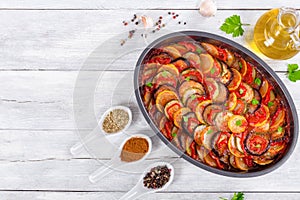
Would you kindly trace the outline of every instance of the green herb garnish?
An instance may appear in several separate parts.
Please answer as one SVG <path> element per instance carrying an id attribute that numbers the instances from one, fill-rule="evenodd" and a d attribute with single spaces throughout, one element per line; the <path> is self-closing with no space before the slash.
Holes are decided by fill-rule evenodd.
<path id="1" fill-rule="evenodd" d="M 185 79 L 186 81 L 190 81 L 190 77 L 186 77 Z"/>
<path id="2" fill-rule="evenodd" d="M 202 51 L 199 47 L 198 49 L 197 47 L 196 52 L 200 54 Z"/>
<path id="3" fill-rule="evenodd" d="M 163 77 L 167 77 L 168 73 L 167 71 L 163 71 L 162 74 Z"/>
<path id="4" fill-rule="evenodd" d="M 252 105 L 256 105 L 260 102 L 258 100 L 254 99 L 251 101 Z"/>
<path id="5" fill-rule="evenodd" d="M 295 81 L 300 80 L 300 70 L 296 70 L 298 69 L 298 64 L 288 64 L 288 79 L 293 82 L 297 82 Z"/>
<path id="6" fill-rule="evenodd" d="M 243 24 L 241 21 L 240 16 L 236 15 L 233 15 L 225 19 L 225 21 L 220 28 L 223 31 L 228 34 L 232 34 L 233 38 L 234 37 L 242 36 L 244 32 L 244 28 L 243 30 L 242 26 L 248 26 L 251 24 Z"/>
<path id="7" fill-rule="evenodd" d="M 154 85 L 150 82 L 149 82 L 145 84 L 147 85 L 145 86 L 151 87 Z"/>
<path id="8" fill-rule="evenodd" d="M 254 82 L 258 85 L 262 84 L 261 83 L 261 79 L 259 78 L 255 78 Z"/>
<path id="9" fill-rule="evenodd" d="M 242 125 L 242 121 L 241 120 L 237 120 L 235 124 L 237 125 L 235 126 L 241 126 Z"/>
<path id="10" fill-rule="evenodd" d="M 231 200 L 244 200 L 244 194 L 241 192 L 237 192 L 239 193 L 234 193 L 233 198 L 232 196 Z M 222 197 L 218 197 L 222 200 L 227 200 L 229 199 Z"/>
<path id="11" fill-rule="evenodd" d="M 184 122 L 188 122 L 188 117 L 187 116 L 183 116 L 183 118 Z"/>
<path id="12" fill-rule="evenodd" d="M 243 89 L 239 89 L 239 94 L 243 94 L 244 92 L 244 90 Z"/>
<path id="13" fill-rule="evenodd" d="M 212 68 L 210 71 L 211 74 L 214 74 L 215 72 L 215 68 Z"/>
<path id="14" fill-rule="evenodd" d="M 242 63 L 240 62 L 238 62 L 240 69 L 244 68 L 243 67 Z"/>
<path id="15" fill-rule="evenodd" d="M 193 100 L 196 99 L 196 95 L 194 94 L 192 95 L 191 96 L 192 101 Z"/>
<path id="16" fill-rule="evenodd" d="M 213 132 L 210 128 L 207 132 L 207 134 L 211 134 Z"/>
<path id="17" fill-rule="evenodd" d="M 261 148 L 261 144 L 257 144 L 256 143 L 255 148 Z"/>
<path id="18" fill-rule="evenodd" d="M 281 127 L 278 127 L 277 131 L 280 132 L 284 131 L 282 130 L 284 129 L 280 126 Z"/>
<path id="19" fill-rule="evenodd" d="M 273 102 L 268 102 L 268 107 L 271 107 L 275 104 Z"/>
<path id="20" fill-rule="evenodd" d="M 177 134 L 176 133 L 172 133 L 172 136 L 173 138 L 177 136 Z"/>

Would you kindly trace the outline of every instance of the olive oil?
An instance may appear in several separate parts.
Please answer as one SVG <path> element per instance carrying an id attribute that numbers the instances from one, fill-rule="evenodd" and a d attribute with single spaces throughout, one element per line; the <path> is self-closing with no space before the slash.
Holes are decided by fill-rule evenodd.
<path id="1" fill-rule="evenodd" d="M 296 55 L 299 51 L 295 46 L 295 42 L 290 35 L 297 34 L 296 36 L 299 40 L 299 34 L 300 33 L 296 32 L 299 24 L 298 13 L 292 9 L 292 11 L 288 9 L 288 11 L 282 8 L 280 9 L 274 9 L 269 11 L 263 15 L 259 18 L 254 29 L 254 41 L 259 50 L 265 55 L 270 58 L 277 59 L 288 59 Z"/>

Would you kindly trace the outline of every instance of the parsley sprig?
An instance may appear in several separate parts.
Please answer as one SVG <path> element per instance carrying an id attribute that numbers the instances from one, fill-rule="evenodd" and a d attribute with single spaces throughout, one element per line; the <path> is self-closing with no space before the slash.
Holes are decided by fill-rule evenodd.
<path id="1" fill-rule="evenodd" d="M 231 200 L 244 200 L 244 194 L 241 192 L 237 192 L 239 193 L 234 193 L 233 198 L 232 196 Z M 229 200 L 226 198 L 220 197 L 221 200 Z"/>
<path id="2" fill-rule="evenodd" d="M 244 32 L 244 30 L 242 26 L 248 26 L 251 24 L 244 24 L 242 23 L 239 15 L 233 15 L 225 19 L 225 21 L 220 28 L 223 31 L 228 34 L 232 34 L 233 38 L 234 37 L 242 36 Z"/>
<path id="3" fill-rule="evenodd" d="M 288 79 L 293 82 L 297 82 L 295 81 L 300 80 L 300 70 L 297 69 L 299 68 L 298 64 L 288 64 Z"/>

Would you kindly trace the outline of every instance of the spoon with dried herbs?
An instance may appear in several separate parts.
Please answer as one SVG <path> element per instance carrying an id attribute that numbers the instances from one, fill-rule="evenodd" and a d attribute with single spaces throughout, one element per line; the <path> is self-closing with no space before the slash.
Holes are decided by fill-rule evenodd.
<path id="1" fill-rule="evenodd" d="M 131 110 L 127 107 L 123 106 L 114 106 L 105 111 L 102 115 L 99 122 L 99 126 L 98 126 L 90 133 L 84 138 L 82 142 L 79 142 L 74 145 L 70 150 L 71 154 L 74 155 L 79 154 L 83 149 L 83 143 L 87 143 L 91 141 L 97 137 L 105 137 L 114 136 L 118 134 L 121 134 L 128 129 L 132 121 L 132 114 Z"/>
<path id="2" fill-rule="evenodd" d="M 152 142 L 150 138 L 148 136 L 140 134 L 136 134 L 128 138 L 121 144 L 119 149 L 115 154 L 111 160 L 104 166 L 100 168 L 93 173 L 89 176 L 89 180 L 93 183 L 94 183 L 100 180 L 104 177 L 112 172 L 115 168 L 119 168 L 125 166 L 125 165 L 136 164 L 139 162 L 143 161 L 150 153 L 152 149 Z"/>
<path id="3" fill-rule="evenodd" d="M 137 184 L 128 192 L 123 196 L 119 199 L 122 200 L 133 200 L 141 196 L 146 194 L 153 193 L 164 190 L 171 184 L 174 178 L 174 169 L 172 165 L 168 163 L 164 162 L 158 162 L 153 164 L 152 164 L 145 170 Z"/>

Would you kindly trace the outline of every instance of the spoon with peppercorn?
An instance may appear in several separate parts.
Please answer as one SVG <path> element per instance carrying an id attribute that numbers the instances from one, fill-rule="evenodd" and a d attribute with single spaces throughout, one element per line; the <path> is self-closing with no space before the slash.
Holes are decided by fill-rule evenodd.
<path id="1" fill-rule="evenodd" d="M 153 193 L 164 190 L 171 184 L 174 178 L 174 169 L 172 165 L 168 163 L 164 162 L 157 162 L 152 164 L 145 170 L 137 184 L 128 192 L 123 196 L 119 199 L 122 200 L 133 200 L 143 195 Z"/>
<path id="2" fill-rule="evenodd" d="M 151 153 L 152 149 L 152 143 L 151 139 L 147 136 L 142 134 L 135 134 L 126 139 L 120 146 L 120 147 L 110 161 L 100 168 L 94 172 L 89 176 L 89 180 L 93 183 L 94 183 L 100 180 L 107 175 L 114 171 L 114 169 L 134 164 L 135 165 L 140 162 L 146 159 L 149 154 Z"/>

